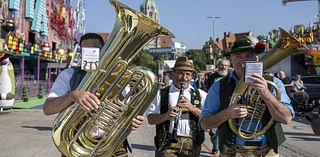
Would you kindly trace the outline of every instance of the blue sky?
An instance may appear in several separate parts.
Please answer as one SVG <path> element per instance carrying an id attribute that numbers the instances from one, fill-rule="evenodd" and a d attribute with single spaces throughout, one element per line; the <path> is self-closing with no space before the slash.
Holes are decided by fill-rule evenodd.
<path id="1" fill-rule="evenodd" d="M 318 2 L 315 0 L 311 1 L 293 2 L 289 3 L 284 7 L 281 0 L 156 0 L 160 15 L 160 24 L 168 29 L 175 34 L 176 37 L 174 41 L 185 43 L 188 49 L 201 48 L 205 41 L 207 41 L 212 34 L 213 31 L 212 20 L 207 18 L 207 16 L 221 16 L 221 18 L 215 20 L 215 37 L 223 38 L 223 32 L 232 32 L 236 33 L 252 31 L 255 36 L 262 35 L 267 35 L 272 29 L 281 27 L 288 31 L 292 25 L 301 24 L 307 25 L 311 22 L 315 22 L 318 10 Z M 86 18 L 86 32 L 111 32 L 115 21 L 115 12 L 108 0 L 85 0 Z M 120 0 L 121 2 L 126 4 L 135 10 L 139 10 L 144 0 Z"/>

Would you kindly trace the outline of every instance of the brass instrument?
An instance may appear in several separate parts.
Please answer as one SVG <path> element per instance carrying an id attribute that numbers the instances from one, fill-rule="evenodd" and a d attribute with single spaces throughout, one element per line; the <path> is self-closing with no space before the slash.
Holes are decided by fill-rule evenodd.
<path id="1" fill-rule="evenodd" d="M 266 109 L 266 105 L 263 102 L 259 96 L 257 91 L 253 89 L 244 83 L 244 79 L 241 79 L 239 84 L 236 87 L 232 95 L 229 105 L 234 104 L 232 103 L 237 103 L 238 99 L 248 91 L 248 93 L 245 101 L 247 105 L 248 115 L 247 117 L 240 119 L 239 126 L 235 123 L 235 119 L 229 119 L 228 123 L 232 131 L 236 134 L 242 138 L 246 139 L 250 139 L 265 134 L 270 128 L 275 121 L 271 118 L 267 124 L 260 130 L 256 127 L 252 127 L 253 121 L 257 121 L 259 124 L 261 120 Z M 283 29 L 279 28 L 280 30 L 281 36 L 279 40 L 273 48 L 268 52 L 261 59 L 263 63 L 263 70 L 267 70 L 280 61 L 298 51 L 304 51 L 307 49 L 300 48 L 300 43 L 293 37 Z M 276 90 L 278 100 L 280 100 L 280 92 L 278 87 L 271 81 L 267 81 L 269 86 Z M 246 120 L 248 126 L 243 125 Z"/>
<path id="2" fill-rule="evenodd" d="M 129 63 L 134 57 L 147 43 L 147 42 L 160 35 L 166 35 L 174 37 L 172 33 L 167 30 L 151 19 L 121 3 L 115 0 L 110 0 L 116 11 L 116 22 L 108 40 L 100 52 L 100 69 L 92 72 L 88 72 L 76 90 L 81 91 L 90 91 L 98 97 L 101 103 L 98 109 L 91 111 L 84 111 L 80 106 L 75 103 L 58 115 L 53 125 L 52 132 L 53 140 L 58 149 L 67 157 L 79 156 L 110 157 L 116 149 L 127 137 L 131 131 L 131 127 L 132 119 L 145 111 L 157 93 L 158 87 L 156 76 L 151 72 L 139 67 L 128 67 Z M 125 93 L 129 88 L 129 92 Z"/>

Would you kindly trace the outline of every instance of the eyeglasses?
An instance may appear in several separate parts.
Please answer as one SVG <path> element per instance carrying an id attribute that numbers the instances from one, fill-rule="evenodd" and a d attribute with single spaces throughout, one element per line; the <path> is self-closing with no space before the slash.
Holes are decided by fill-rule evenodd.
<path id="1" fill-rule="evenodd" d="M 218 64 L 218 66 L 223 67 L 229 67 L 231 65 L 223 64 Z"/>

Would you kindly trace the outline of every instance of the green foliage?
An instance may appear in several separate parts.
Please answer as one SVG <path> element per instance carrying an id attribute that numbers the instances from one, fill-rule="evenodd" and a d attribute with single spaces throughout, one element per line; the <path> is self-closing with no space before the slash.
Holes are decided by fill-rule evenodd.
<path id="1" fill-rule="evenodd" d="M 44 94 L 43 89 L 43 87 L 42 89 L 40 85 L 39 87 L 39 91 L 38 95 L 37 95 L 39 99 L 42 99 Z"/>
<path id="2" fill-rule="evenodd" d="M 167 55 L 160 55 L 159 59 L 160 57 L 159 61 L 160 59 L 160 61 L 169 60 L 169 56 Z"/>
<path id="3" fill-rule="evenodd" d="M 22 98 L 24 102 L 27 102 L 29 97 L 28 88 L 26 84 L 25 84 L 23 88 Z"/>
<path id="4" fill-rule="evenodd" d="M 145 67 L 151 70 L 152 72 L 157 73 L 157 63 L 158 62 L 154 61 L 153 57 L 149 52 L 145 50 L 141 50 L 134 58 L 130 64 L 132 66 L 140 66 Z"/>
<path id="5" fill-rule="evenodd" d="M 189 58 L 187 59 L 193 60 L 193 63 L 196 71 L 198 71 L 198 72 L 202 70 L 205 70 L 206 66 L 207 63 L 211 63 L 210 62 L 204 51 L 203 51 L 200 49 L 191 49 L 187 51 L 185 55 Z"/>

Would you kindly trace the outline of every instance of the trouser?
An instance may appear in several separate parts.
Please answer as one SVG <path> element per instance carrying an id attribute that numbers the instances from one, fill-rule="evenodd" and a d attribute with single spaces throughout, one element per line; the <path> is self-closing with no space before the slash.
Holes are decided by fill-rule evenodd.
<path id="1" fill-rule="evenodd" d="M 268 145 L 265 145 L 261 146 L 236 146 L 232 148 L 228 148 L 228 150 L 227 150 L 221 154 L 221 157 L 279 157 L 279 154 L 275 153 L 273 149 L 269 146 Z"/>
<path id="2" fill-rule="evenodd" d="M 218 147 L 219 149 L 218 144 L 219 143 L 218 136 L 218 130 L 217 128 L 214 128 L 210 129 L 209 133 L 211 142 L 212 144 L 212 151 L 218 152 Z"/>
<path id="3" fill-rule="evenodd" d="M 184 137 L 178 136 L 177 138 L 177 142 L 173 143 L 173 142 L 166 144 L 163 149 L 160 150 L 155 152 L 155 157 L 199 157 L 200 155 L 201 148 L 201 144 L 194 143 L 191 137 Z"/>

